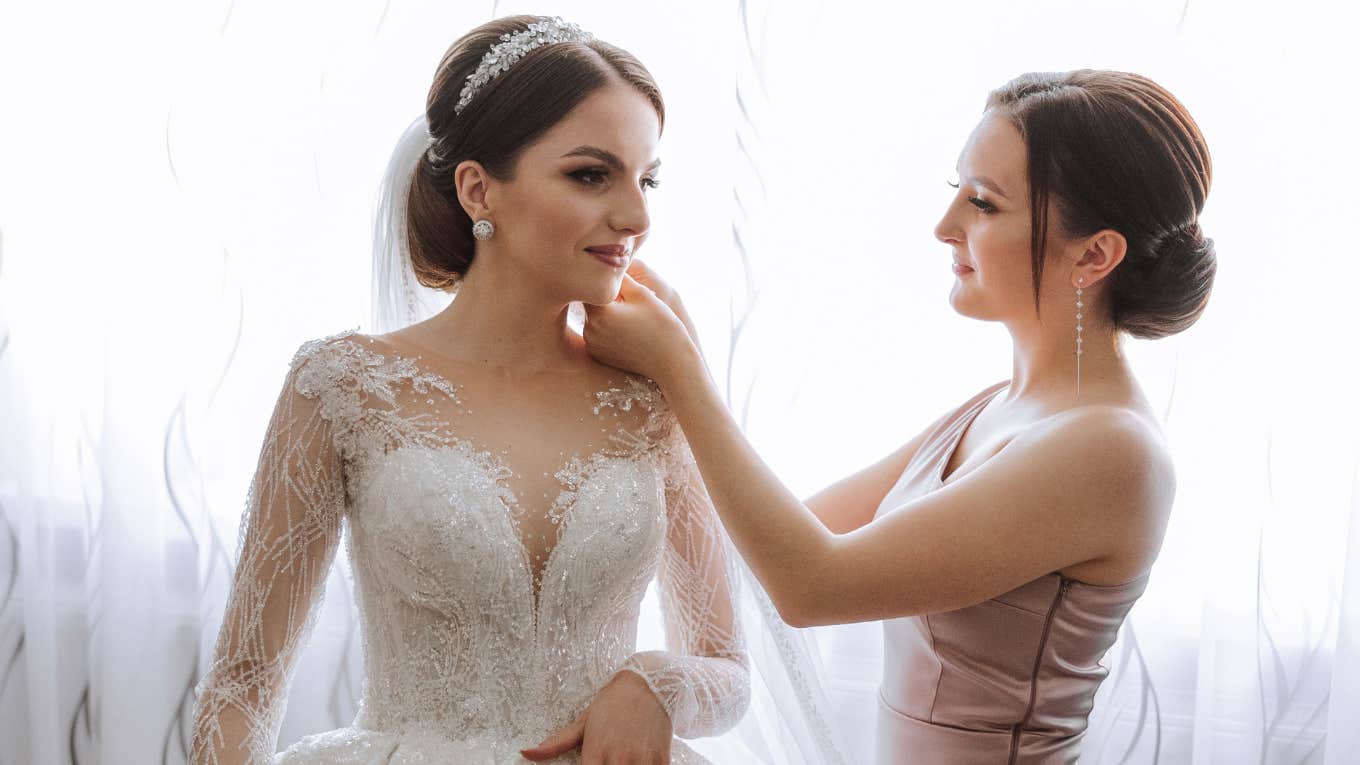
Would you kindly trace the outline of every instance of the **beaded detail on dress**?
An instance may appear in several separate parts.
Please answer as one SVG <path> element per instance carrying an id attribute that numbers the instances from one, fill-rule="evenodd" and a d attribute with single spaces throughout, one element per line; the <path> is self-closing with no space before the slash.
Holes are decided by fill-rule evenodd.
<path id="1" fill-rule="evenodd" d="M 715 735 L 735 724 L 747 707 L 750 683 L 734 609 L 735 561 L 683 436 L 654 383 L 634 376 L 595 394 L 592 401 L 554 403 L 562 412 L 579 405 L 581 414 L 543 425 L 540 439 L 515 438 L 495 449 L 496 426 L 508 416 L 494 401 L 494 384 L 477 391 L 352 330 L 303 344 L 294 357 L 265 436 L 242 523 L 234 582 L 212 663 L 199 684 L 194 734 L 194 763 L 234 762 L 239 744 L 253 762 L 306 763 L 522 762 L 518 753 L 576 717 L 618 670 L 633 670 L 654 690 L 679 737 Z M 274 752 L 294 659 L 310 632 L 330 565 L 343 537 L 354 574 L 365 666 L 360 712 L 351 726 L 307 737 L 277 756 Z M 665 651 L 635 651 L 639 603 L 653 578 L 658 584 L 667 637 Z M 677 741 L 674 762 L 702 761 Z"/>

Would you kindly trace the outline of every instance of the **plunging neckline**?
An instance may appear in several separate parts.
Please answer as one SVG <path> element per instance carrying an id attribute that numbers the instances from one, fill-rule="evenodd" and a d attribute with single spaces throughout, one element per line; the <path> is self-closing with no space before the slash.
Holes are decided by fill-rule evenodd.
<path id="1" fill-rule="evenodd" d="M 551 472 L 559 490 L 558 495 L 543 511 L 556 532 L 554 542 L 543 554 L 543 564 L 536 577 L 533 562 L 534 556 L 522 532 L 520 520 L 526 513 L 526 507 L 508 479 L 518 472 L 495 451 L 482 447 L 474 439 L 456 434 L 449 427 L 445 446 L 435 447 L 437 451 L 452 450 L 463 455 L 497 487 L 497 500 L 505 513 L 529 587 L 531 613 L 534 625 L 538 627 L 543 588 L 571 523 L 570 518 L 578 504 L 582 489 L 608 461 L 637 459 L 649 449 L 637 449 L 632 452 L 611 453 L 607 444 L 584 455 L 574 454 Z M 341 337 L 351 341 L 358 335 L 360 347 L 377 357 L 383 364 L 404 362 L 423 378 L 436 381 L 448 392 L 455 408 L 463 405 L 455 393 L 461 386 L 439 372 L 429 368 L 420 355 L 413 355 L 394 349 L 392 343 L 361 334 L 355 328 Z M 622 385 L 611 383 L 605 388 L 592 390 L 589 395 L 601 406 L 600 395 L 621 389 Z M 561 478 L 566 471 L 571 473 L 569 480 Z M 374 344 L 384 346 L 381 350 L 373 348 Z"/>
<path id="2" fill-rule="evenodd" d="M 532 619 L 536 630 L 539 623 L 543 589 L 550 578 L 550 572 L 566 539 L 569 527 L 575 525 L 571 517 L 578 504 L 582 488 L 606 462 L 612 459 L 625 460 L 629 457 L 609 455 L 602 450 L 596 450 L 585 458 L 573 457 L 553 474 L 555 478 L 579 460 L 582 464 L 574 478 L 574 483 L 569 484 L 557 478 L 562 490 L 545 512 L 551 518 L 558 518 L 552 524 L 556 531 L 555 541 L 543 554 L 543 564 L 536 577 L 533 562 L 533 556 L 518 519 L 525 514 L 525 508 L 506 478 L 515 472 L 508 464 L 494 453 L 479 447 L 469 439 L 450 435 L 448 445 L 436 447 L 399 447 L 404 448 L 426 448 L 438 452 L 454 452 L 460 454 L 496 486 L 496 499 L 505 515 L 528 586 Z"/>
<path id="3" fill-rule="evenodd" d="M 995 396 L 1011 382 L 1008 380 L 993 384 L 995 389 L 985 395 L 973 405 L 972 411 L 967 412 L 960 420 L 955 423 L 955 433 L 948 442 L 943 458 L 935 471 L 935 484 L 937 488 L 949 485 L 949 480 L 957 475 L 964 463 L 960 463 L 947 477 L 945 472 L 960 446 L 965 435 L 975 420 Z"/>

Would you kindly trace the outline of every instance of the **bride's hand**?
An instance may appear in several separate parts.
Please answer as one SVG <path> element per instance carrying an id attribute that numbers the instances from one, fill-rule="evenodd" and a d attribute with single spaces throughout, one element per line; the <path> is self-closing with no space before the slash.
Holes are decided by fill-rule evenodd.
<path id="1" fill-rule="evenodd" d="M 579 747 L 582 765 L 619 762 L 640 763 L 663 765 L 670 762 L 672 727 L 670 719 L 662 705 L 641 677 L 630 671 L 621 671 L 598 692 L 588 708 L 572 723 L 556 732 L 535 747 L 520 751 L 526 759 L 537 761 L 549 759 Z"/>
<path id="2" fill-rule="evenodd" d="M 698 351 L 686 323 L 656 293 L 626 274 L 618 297 L 613 303 L 603 306 L 585 305 L 587 317 L 583 335 L 589 352 L 601 362 L 650 377 L 660 383 L 679 364 L 698 358 Z M 647 271 L 643 275 L 655 277 L 654 273 Z"/>

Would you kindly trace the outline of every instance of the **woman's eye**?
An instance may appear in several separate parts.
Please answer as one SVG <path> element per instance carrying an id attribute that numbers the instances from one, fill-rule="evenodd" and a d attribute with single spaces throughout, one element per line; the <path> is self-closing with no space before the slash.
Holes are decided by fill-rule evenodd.
<path id="1" fill-rule="evenodd" d="M 607 172 L 596 168 L 587 168 L 582 170 L 574 171 L 568 175 L 587 185 L 598 185 L 604 182 L 607 178 Z"/>
<path id="2" fill-rule="evenodd" d="M 990 203 L 976 196 L 969 196 L 968 201 L 982 212 L 987 213 L 997 212 L 997 208 Z M 946 181 L 947 185 L 956 189 L 960 188 L 960 183 L 952 181 Z"/>
<path id="3" fill-rule="evenodd" d="M 645 188 L 653 189 L 658 188 L 661 184 L 659 179 L 652 177 L 644 177 L 641 182 L 641 185 Z"/>
<path id="4" fill-rule="evenodd" d="M 968 201 L 984 213 L 989 213 L 994 212 L 998 209 L 993 205 L 978 197 L 969 197 Z"/>

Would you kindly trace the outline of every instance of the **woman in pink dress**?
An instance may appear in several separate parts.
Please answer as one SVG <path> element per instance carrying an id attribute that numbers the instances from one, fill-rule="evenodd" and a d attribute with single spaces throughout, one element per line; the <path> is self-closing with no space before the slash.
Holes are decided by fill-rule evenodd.
<path id="1" fill-rule="evenodd" d="M 957 191 L 934 232 L 953 257 L 952 307 L 966 317 L 1004 323 L 1013 338 L 1013 375 L 975 394 L 882 460 L 801 502 L 788 491 L 743 438 L 686 332 L 681 303 L 657 276 L 636 263 L 615 304 L 590 309 L 585 341 L 597 358 L 655 379 L 680 421 L 721 520 L 787 622 L 801 626 L 882 620 L 886 635 L 876 751 L 879 763 L 1074 763 L 1097 689 L 1108 671 L 1099 663 L 1146 584 L 1174 503 L 1175 475 L 1158 423 L 1121 348 L 1122 335 L 1156 339 L 1186 329 L 1202 314 L 1213 284 L 1216 253 L 1197 223 L 1211 182 L 1211 162 L 1204 139 L 1182 103 L 1150 79 L 1125 72 L 1084 71 L 1022 75 L 994 92 L 959 158 Z"/>

